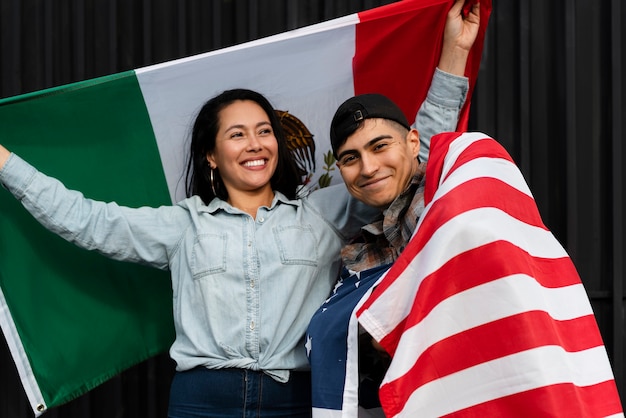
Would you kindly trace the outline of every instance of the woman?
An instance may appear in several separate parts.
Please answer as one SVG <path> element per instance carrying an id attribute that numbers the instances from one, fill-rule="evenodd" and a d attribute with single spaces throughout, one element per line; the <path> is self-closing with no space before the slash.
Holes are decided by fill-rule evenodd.
<path id="1" fill-rule="evenodd" d="M 171 207 L 133 209 L 85 199 L 80 193 L 66 190 L 60 183 L 39 173 L 15 156 L 8 157 L 5 149 L 1 151 L 2 181 L 44 226 L 82 247 L 96 250 L 113 259 L 142 263 L 171 271 L 173 289 L 176 338 L 170 351 L 178 370 L 171 389 L 170 417 L 190 416 L 197 406 L 208 416 L 241 416 L 241 408 L 267 411 L 267 416 L 308 416 L 310 412 L 309 374 L 296 371 L 307 365 L 301 344 L 302 336 L 312 313 L 327 295 L 339 268 L 338 254 L 342 243 L 368 219 L 368 209 L 336 191 L 322 190 L 306 199 L 294 200 L 299 177 L 288 151 L 280 125 L 269 102 L 260 94 L 247 90 L 231 90 L 211 99 L 200 111 L 193 130 L 189 171 L 189 188 L 194 195 Z M 245 391 L 239 390 L 244 381 Z"/>

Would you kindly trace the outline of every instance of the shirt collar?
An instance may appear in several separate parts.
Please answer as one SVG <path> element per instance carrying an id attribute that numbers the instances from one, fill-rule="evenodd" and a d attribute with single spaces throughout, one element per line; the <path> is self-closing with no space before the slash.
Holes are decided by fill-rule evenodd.
<path id="1" fill-rule="evenodd" d="M 216 197 L 208 205 L 199 208 L 199 210 L 213 214 L 221 210 L 225 211 L 229 213 L 238 213 L 238 210 L 231 205 L 227 202 L 221 199 Z M 286 204 L 294 206 L 300 206 L 301 204 L 300 199 L 288 199 L 285 195 L 278 191 L 274 191 L 274 196 L 269 210 L 273 210 L 277 205 L 282 204 Z M 200 201 L 202 200 L 196 196 Z"/>
<path id="2" fill-rule="evenodd" d="M 343 247 L 341 252 L 344 265 L 349 269 L 356 271 L 361 271 L 385 264 L 394 262 L 407 244 L 415 230 L 418 221 L 424 209 L 423 198 L 424 183 L 425 177 L 420 171 L 411 180 L 409 185 L 405 191 L 401 193 L 381 215 L 378 220 L 363 227 L 360 239 Z"/>

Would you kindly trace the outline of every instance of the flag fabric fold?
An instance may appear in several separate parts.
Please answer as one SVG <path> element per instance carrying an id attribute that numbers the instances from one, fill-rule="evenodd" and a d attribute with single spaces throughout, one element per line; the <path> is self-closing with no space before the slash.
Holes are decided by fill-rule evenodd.
<path id="1" fill-rule="evenodd" d="M 543 223 L 532 195 L 522 175 L 506 151 L 496 141 L 481 133 L 448 133 L 434 136 L 426 174 L 425 211 L 409 244 L 357 313 L 359 322 L 393 357 L 379 392 L 385 414 L 390 417 L 489 416 L 624 416 L 606 351 L 588 298 L 574 265 L 563 248 Z"/>
<path id="2" fill-rule="evenodd" d="M 341 102 L 357 93 L 374 92 L 384 93 L 402 105 L 410 121 L 426 95 L 439 56 L 445 17 L 454 0 L 406 0 L 375 9 L 228 48 L 105 77 L 0 100 L 0 134 L 3 144 L 39 168 L 89 197 L 134 207 L 168 205 L 185 197 L 184 172 L 188 133 L 196 113 L 207 99 L 229 88 L 249 88 L 264 94 L 276 108 L 296 117 L 312 134 L 316 145 L 301 155 L 316 154 L 306 178 L 306 187 L 312 189 L 341 181 L 335 171 L 327 133 L 333 113 Z M 111 261 L 99 255 L 76 248 L 42 229 L 16 202 L 0 190 L 0 323 L 35 416 L 77 397 L 129 367 L 167 349 L 173 340 L 172 291 L 167 272 Z M 482 28 L 467 67 L 471 90 L 475 84 L 491 1 L 482 0 Z M 469 99 L 462 113 L 461 129 L 467 125 Z"/>
<path id="3" fill-rule="evenodd" d="M 378 360 L 378 355 L 371 356 L 359 351 L 361 336 L 355 312 L 369 295 L 382 276 L 388 270 L 389 264 L 354 274 L 344 270 L 331 295 L 314 315 L 307 331 L 305 345 L 312 370 L 312 402 L 314 418 L 327 418 L 356 417 L 359 412 L 359 405 L 370 399 L 375 401 L 378 388 L 376 383 L 384 373 L 384 364 Z M 368 357 L 369 371 L 364 371 L 361 367 L 364 357 Z"/>

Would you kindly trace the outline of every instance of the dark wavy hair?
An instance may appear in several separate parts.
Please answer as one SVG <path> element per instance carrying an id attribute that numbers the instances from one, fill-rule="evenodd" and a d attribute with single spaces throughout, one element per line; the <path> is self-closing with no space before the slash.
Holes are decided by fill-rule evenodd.
<path id="1" fill-rule="evenodd" d="M 252 101 L 258 104 L 268 116 L 278 144 L 278 163 L 275 171 L 270 181 L 273 189 L 279 191 L 290 199 L 296 198 L 300 179 L 294 158 L 287 146 L 285 133 L 273 107 L 265 97 L 257 92 L 245 89 L 234 89 L 225 91 L 209 100 L 203 106 L 196 117 L 191 134 L 191 144 L 185 179 L 187 197 L 198 195 L 207 205 L 215 196 L 223 200 L 228 200 L 228 194 L 218 170 L 213 170 L 215 194 L 211 186 L 210 173 L 211 169 L 206 158 L 207 154 L 214 151 L 220 121 L 219 112 L 236 101 Z"/>

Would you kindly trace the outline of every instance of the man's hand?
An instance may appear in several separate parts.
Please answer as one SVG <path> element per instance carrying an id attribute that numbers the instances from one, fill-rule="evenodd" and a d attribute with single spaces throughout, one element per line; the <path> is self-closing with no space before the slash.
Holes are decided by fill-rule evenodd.
<path id="1" fill-rule="evenodd" d="M 470 51 L 477 37 L 480 24 L 480 5 L 479 1 L 473 0 L 456 0 L 452 7 L 448 13 L 444 33 L 442 52 L 438 66 L 440 70 L 456 75 L 463 76 Z M 468 8 L 464 8 L 466 3 L 470 4 Z"/>

